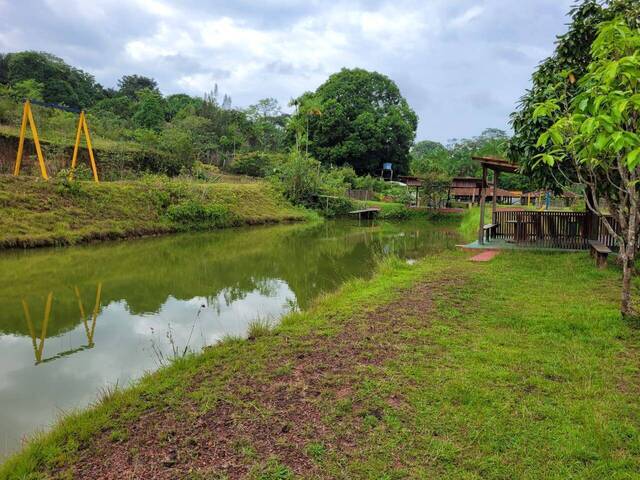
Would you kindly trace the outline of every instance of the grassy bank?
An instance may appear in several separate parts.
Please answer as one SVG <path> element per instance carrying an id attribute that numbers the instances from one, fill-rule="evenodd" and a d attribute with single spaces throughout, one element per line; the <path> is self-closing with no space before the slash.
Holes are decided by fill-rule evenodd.
<path id="1" fill-rule="evenodd" d="M 101 239 L 113 239 L 191 230 L 200 230 L 224 227 L 301 220 L 310 214 L 290 206 L 269 184 L 261 182 L 245 184 L 211 183 L 175 180 L 158 177 L 137 181 L 105 182 L 98 184 L 91 182 L 42 181 L 36 178 L 0 176 L 0 248 L 72 244 Z"/>
<path id="2" fill-rule="evenodd" d="M 380 209 L 379 218 L 385 220 L 436 220 L 449 219 L 453 221 L 459 221 L 463 218 L 462 214 L 449 213 L 443 214 L 434 209 L 422 208 L 411 208 L 402 203 L 371 201 L 354 201 L 354 207 L 358 209 L 371 208 L 376 208 Z"/>
<path id="3" fill-rule="evenodd" d="M 79 478 L 241 478 L 266 479 L 321 478 L 441 478 L 474 479 L 553 478 L 562 479 L 636 478 L 640 467 L 640 372 L 637 361 L 640 350 L 640 333 L 621 320 L 618 311 L 618 270 L 596 270 L 587 254 L 553 254 L 505 252 L 487 264 L 470 263 L 466 252 L 447 252 L 410 266 L 397 261 L 386 261 L 372 281 L 354 281 L 305 312 L 289 315 L 276 330 L 257 322 L 246 341 L 231 339 L 198 355 L 178 359 L 172 366 L 150 375 L 131 388 L 107 393 L 96 408 L 67 417 L 48 434 L 36 439 L 0 469 L 0 479 Z"/>

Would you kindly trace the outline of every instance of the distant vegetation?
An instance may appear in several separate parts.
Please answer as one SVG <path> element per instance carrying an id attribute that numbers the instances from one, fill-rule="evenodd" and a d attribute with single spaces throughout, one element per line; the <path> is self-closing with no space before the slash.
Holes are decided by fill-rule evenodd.
<path id="1" fill-rule="evenodd" d="M 48 53 L 28 51 L 0 55 L 0 141 L 8 152 L 15 147 L 23 100 L 28 98 L 87 110 L 102 179 L 135 179 L 145 172 L 201 178 L 203 166 L 213 165 L 225 172 L 269 179 L 292 202 L 309 207 L 323 206 L 323 213 L 333 214 L 345 211 L 352 205 L 347 201 L 319 202 L 320 195 L 345 197 L 347 189 L 369 189 L 376 197 L 406 204 L 412 200 L 405 188 L 379 181 L 383 161 L 392 163 L 396 175 L 414 173 L 426 179 L 423 204 L 439 205 L 445 198 L 451 176 L 478 175 L 478 168 L 471 156 L 477 154 L 504 155 L 507 138 L 506 132 L 489 128 L 477 138 L 452 140 L 446 145 L 425 141 L 413 145 L 418 118 L 392 80 L 381 74 L 360 69 L 345 69 L 333 75 L 314 92 L 307 92 L 291 102 L 293 114 L 286 113 L 275 98 L 265 98 L 246 108 L 236 108 L 228 95 L 220 93 L 217 86 L 200 98 L 184 94 L 163 95 L 154 79 L 135 74 L 122 76 L 115 88 L 104 88 L 89 74 Z M 76 118 L 73 113 L 33 106 L 50 169 L 65 174 L 75 136 Z M 0 161 L 0 171 L 10 172 L 14 157 L 6 155 Z M 516 182 L 505 177 L 504 186 L 520 187 Z M 25 173 L 29 173 L 30 162 L 25 162 Z"/>

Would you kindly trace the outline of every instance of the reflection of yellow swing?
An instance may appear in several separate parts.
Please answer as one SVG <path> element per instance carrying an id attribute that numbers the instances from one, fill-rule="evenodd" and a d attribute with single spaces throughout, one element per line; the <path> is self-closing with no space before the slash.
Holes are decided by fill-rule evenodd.
<path id="1" fill-rule="evenodd" d="M 27 324 L 32 341 L 36 361 L 36 365 L 45 362 L 49 361 L 81 351 L 90 348 L 94 347 L 94 335 L 100 304 L 102 285 L 100 281 L 97 286 L 95 303 L 94 308 L 91 314 L 91 327 L 89 324 L 80 295 L 78 287 L 74 287 L 82 320 L 85 328 L 85 332 L 88 344 L 78 348 L 62 352 L 57 354 L 52 357 L 43 359 L 42 357 L 46 335 L 48 325 L 52 306 L 53 292 L 49 293 L 46 300 L 44 316 L 39 341 L 37 340 L 35 331 L 29 308 L 25 299 L 21 300 Z"/>
<path id="2" fill-rule="evenodd" d="M 41 175 L 45 180 L 49 179 L 41 147 L 38 133 L 31 108 L 31 103 L 43 106 L 77 113 L 77 110 L 55 104 L 51 104 L 27 100 L 24 105 L 20 134 L 18 149 L 14 169 L 14 176 L 19 175 L 24 149 L 24 145 L 26 134 L 27 122 L 31 129 L 34 143 L 39 164 Z M 99 182 L 96 164 L 87 122 L 84 111 L 80 111 L 80 113 L 75 142 L 70 171 L 69 178 L 73 179 L 73 173 L 76 167 L 81 135 L 83 131 L 85 136 L 90 159 L 90 162 L 95 182 Z"/>
<path id="3" fill-rule="evenodd" d="M 47 297 L 39 344 L 37 344 L 35 332 L 28 305 L 25 299 L 22 300 L 22 305 L 32 341 L 36 360 L 36 364 L 41 363 L 45 338 L 51 310 L 53 293 L 51 291 Z"/>
<path id="4" fill-rule="evenodd" d="M 97 286 L 96 294 L 96 298 L 94 308 L 92 314 L 92 322 L 90 330 L 88 325 L 87 320 L 78 287 L 74 287 L 81 315 L 85 329 L 86 334 L 88 343 L 87 347 L 91 349 L 94 345 L 93 340 L 94 336 L 97 317 L 100 303 L 102 284 L 100 281 Z"/>

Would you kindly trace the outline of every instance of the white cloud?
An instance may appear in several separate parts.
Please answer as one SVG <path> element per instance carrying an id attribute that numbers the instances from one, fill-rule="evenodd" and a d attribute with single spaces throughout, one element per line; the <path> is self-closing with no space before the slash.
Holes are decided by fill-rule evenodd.
<path id="1" fill-rule="evenodd" d="M 184 92 L 200 95 L 218 83 L 222 92 L 232 95 L 235 105 L 244 106 L 271 95 L 283 104 L 307 90 L 313 90 L 331 74 L 343 67 L 376 70 L 394 79 L 420 117 L 419 138 L 444 139 L 478 134 L 484 127 L 506 128 L 510 111 L 527 86 L 535 65 L 552 51 L 555 36 L 563 31 L 571 0 L 455 0 L 337 0 L 333 2 L 281 0 L 259 2 L 187 0 L 133 0 L 125 3 L 119 0 L 32 0 L 28 2 L 0 2 L 0 50 L 47 50 L 94 74 L 100 82 L 112 87 L 120 75 L 136 73 L 155 77 L 164 93 Z M 486 92 L 499 101 L 484 108 L 471 108 L 468 99 L 476 92 Z"/>
<path id="2" fill-rule="evenodd" d="M 475 19 L 484 13 L 484 8 L 480 6 L 474 6 L 465 11 L 463 14 L 452 19 L 450 23 L 451 26 L 457 28 L 463 28 Z"/>

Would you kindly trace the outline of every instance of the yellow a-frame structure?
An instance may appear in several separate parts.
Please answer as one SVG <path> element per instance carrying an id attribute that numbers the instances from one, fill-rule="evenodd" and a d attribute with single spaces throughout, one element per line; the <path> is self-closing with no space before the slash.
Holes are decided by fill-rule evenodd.
<path id="1" fill-rule="evenodd" d="M 31 108 L 31 104 L 29 100 L 26 100 L 24 106 L 20 134 L 19 144 L 18 148 L 16 161 L 14 169 L 14 177 L 19 174 L 24 148 L 24 144 L 26 132 L 27 122 L 29 123 L 32 133 L 40 168 L 41 174 L 44 179 L 48 180 L 49 178 L 44 161 L 44 157 L 41 148 L 38 134 Z"/>
<path id="2" fill-rule="evenodd" d="M 31 107 L 31 102 L 26 100 L 24 106 L 19 143 L 14 171 L 14 176 L 19 175 L 23 155 L 27 124 L 28 123 L 31 129 L 35 146 L 42 177 L 47 181 L 49 178 L 46 168 L 38 134 Z M 69 179 L 73 179 L 73 174 L 76 167 L 81 135 L 84 132 L 87 144 L 92 172 L 95 182 L 99 182 L 98 174 L 86 117 L 84 111 L 80 111 L 80 113 L 75 142 L 71 165 Z M 48 107 L 77 112 L 77 110 L 73 110 L 59 105 L 47 104 L 33 101 L 36 103 Z"/>
<path id="3" fill-rule="evenodd" d="M 81 110 L 78 125 L 74 149 L 69 177 L 73 179 L 73 174 L 76 167 L 81 134 L 83 132 L 84 132 L 90 159 L 90 162 L 95 182 L 99 182 L 96 164 L 94 156 L 88 127 L 84 111 Z"/>

